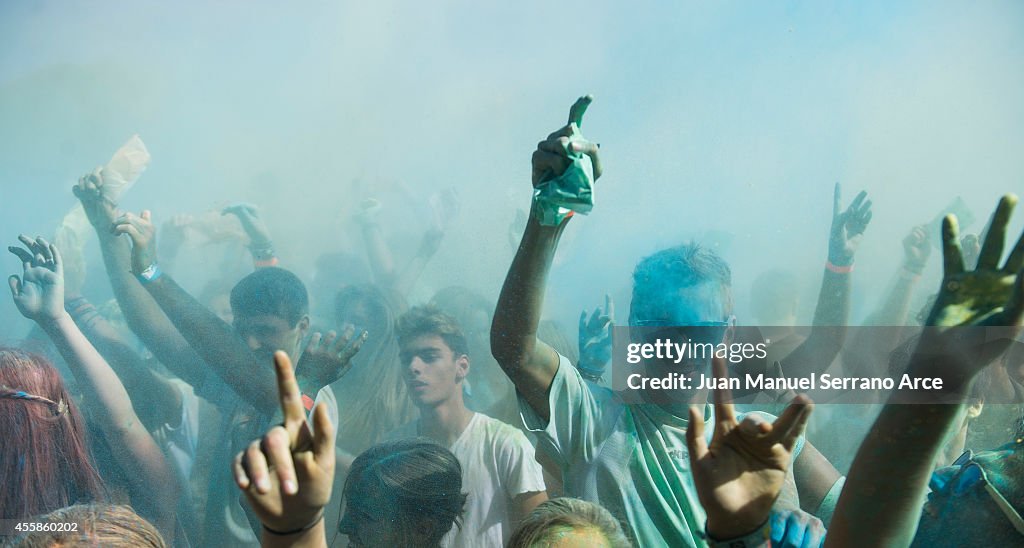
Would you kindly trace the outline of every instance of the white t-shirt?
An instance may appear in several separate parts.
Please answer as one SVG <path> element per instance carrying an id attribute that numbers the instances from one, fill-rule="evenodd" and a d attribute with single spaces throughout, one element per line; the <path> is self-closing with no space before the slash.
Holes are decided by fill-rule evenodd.
<path id="1" fill-rule="evenodd" d="M 520 494 L 546 491 L 542 470 L 534 457 L 534 449 L 524 434 L 517 428 L 480 413 L 474 413 L 467 427 L 449 449 L 461 464 L 463 480 L 462 489 L 468 496 L 461 529 L 454 527 L 441 542 L 443 547 L 503 547 L 514 529 L 510 512 L 513 499 Z M 385 439 L 393 440 L 418 436 L 418 421 L 412 421 L 388 434 Z"/>
<path id="2" fill-rule="evenodd" d="M 610 389 L 584 380 L 566 357 L 562 356 L 549 392 L 550 421 L 543 421 L 519 394 L 519 407 L 526 427 L 537 434 L 539 446 L 553 457 L 562 469 L 565 494 L 600 504 L 622 521 L 639 546 L 706 547 L 701 535 L 707 516 L 699 502 L 691 474 L 686 439 L 687 419 L 673 416 L 655 404 L 626 404 Z M 705 433 L 708 438 L 713 434 L 712 406 L 705 406 Z M 793 459 L 803 448 L 802 436 L 793 450 Z M 770 414 L 758 413 L 768 421 L 775 420 Z"/>

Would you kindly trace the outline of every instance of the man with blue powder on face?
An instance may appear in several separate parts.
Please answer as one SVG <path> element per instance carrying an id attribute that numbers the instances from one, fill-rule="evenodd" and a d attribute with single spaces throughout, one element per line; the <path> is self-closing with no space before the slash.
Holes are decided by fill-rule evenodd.
<path id="1" fill-rule="evenodd" d="M 819 545 L 825 533 L 823 523 L 808 512 L 829 516 L 843 479 L 821 454 L 801 439 L 794 451 L 790 495 L 777 499 L 770 521 L 752 532 L 718 524 L 706 531 L 706 516 L 698 500 L 689 468 L 686 434 L 692 404 L 702 408 L 706 432 L 713 432 L 714 422 L 706 390 L 642 391 L 643 403 L 628 404 L 612 390 L 584 380 L 568 360 L 535 337 L 541 317 L 546 281 L 560 236 L 574 212 L 586 213 L 593 204 L 592 182 L 602 174 L 597 145 L 584 139 L 578 129 L 591 97 L 580 98 L 570 111 L 569 124 L 548 136 L 532 155 L 534 200 L 529 221 L 502 290 L 492 324 L 491 341 L 493 355 L 516 386 L 524 423 L 538 435 L 539 448 L 551 454 L 562 469 L 566 494 L 599 503 L 628 525 L 628 532 L 640 546 L 706 546 L 768 535 L 784 546 Z M 664 250 L 642 260 L 636 267 L 629 325 L 640 327 L 702 326 L 698 336 L 728 343 L 733 331 L 731 275 L 728 265 L 711 250 L 692 244 Z M 710 356 L 702 360 L 652 360 L 646 372 L 652 378 L 674 373 L 711 375 Z M 747 414 L 747 426 L 775 419 L 767 414 Z M 636 329 L 636 336 L 654 329 Z"/>

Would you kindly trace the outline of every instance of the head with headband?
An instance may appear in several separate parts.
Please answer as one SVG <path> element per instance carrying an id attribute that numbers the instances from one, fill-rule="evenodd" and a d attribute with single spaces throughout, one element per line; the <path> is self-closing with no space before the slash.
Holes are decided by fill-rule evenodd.
<path id="1" fill-rule="evenodd" d="M 6 487 L 0 491 L 0 519 L 18 519 L 45 513 L 80 502 L 90 502 L 101 498 L 102 483 L 91 459 L 85 437 L 85 425 L 59 374 L 50 362 L 41 356 L 13 348 L 0 347 L 0 431 L 5 439 L 0 444 L 0 483 Z"/>

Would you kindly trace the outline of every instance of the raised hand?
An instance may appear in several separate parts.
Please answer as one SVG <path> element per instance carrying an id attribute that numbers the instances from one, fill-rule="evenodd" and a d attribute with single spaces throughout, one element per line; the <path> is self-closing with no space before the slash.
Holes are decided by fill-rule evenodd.
<path id="1" fill-rule="evenodd" d="M 78 183 L 72 189 L 74 194 L 81 203 L 88 219 L 93 226 L 101 235 L 109 233 L 112 225 L 117 216 L 117 204 L 105 195 L 103 188 L 104 183 L 102 173 L 102 168 L 97 167 L 92 173 L 80 178 Z"/>
<path id="2" fill-rule="evenodd" d="M 871 201 L 866 199 L 867 195 L 866 191 L 861 191 L 846 210 L 841 210 L 841 185 L 837 182 L 834 188 L 833 217 L 830 230 L 829 249 L 829 261 L 835 266 L 847 266 L 851 265 L 863 233 L 871 220 Z"/>
<path id="3" fill-rule="evenodd" d="M 112 230 L 115 234 L 128 234 L 132 241 L 132 269 L 135 274 L 140 274 L 156 262 L 156 230 L 149 210 L 143 210 L 139 216 L 131 213 L 126 213 L 117 218 L 114 222 Z"/>
<path id="4" fill-rule="evenodd" d="M 309 530 L 322 519 L 324 506 L 330 501 L 335 465 L 335 430 L 330 421 L 326 405 L 320 404 L 313 411 L 314 428 L 311 432 L 304 410 L 301 395 L 290 360 L 285 352 L 277 351 L 274 357 L 280 403 L 284 418 L 283 423 L 270 429 L 261 440 L 254 440 L 247 449 L 236 456 L 232 465 L 236 483 L 244 492 L 251 506 L 265 527 L 275 533 L 289 533 Z"/>
<path id="5" fill-rule="evenodd" d="M 943 246 L 944 268 L 942 285 L 926 324 L 930 326 L 943 327 L 974 325 L 997 326 L 1020 326 L 1024 310 L 1024 232 L 1001 267 L 999 263 L 1003 253 L 1007 226 L 1013 210 L 1018 200 L 1013 194 L 1002 197 L 993 215 L 978 257 L 977 267 L 973 270 L 966 270 L 958 234 L 958 224 L 955 216 L 947 216 L 943 222 Z"/>
<path id="6" fill-rule="evenodd" d="M 927 226 L 922 225 L 914 227 L 908 235 L 903 239 L 902 243 L 904 250 L 904 268 L 916 274 L 921 274 L 925 266 L 930 255 L 932 246 L 926 232 Z"/>
<path id="7" fill-rule="evenodd" d="M 355 337 L 355 328 L 347 327 L 340 337 L 333 331 L 329 331 L 325 336 L 314 332 L 302 354 L 298 366 L 298 374 L 304 381 L 309 383 L 311 392 L 333 383 L 342 377 L 351 366 L 351 361 L 367 338 L 368 334 L 365 330 Z"/>
<path id="8" fill-rule="evenodd" d="M 612 330 L 614 326 L 614 303 L 609 295 L 605 295 L 605 308 L 597 307 L 588 319 L 586 310 L 582 311 L 579 322 L 579 356 L 578 368 L 584 376 L 593 380 L 598 380 L 602 375 L 607 364 L 612 356 Z"/>
<path id="9" fill-rule="evenodd" d="M 578 134 L 582 122 L 582 118 L 594 97 L 588 95 L 578 99 L 571 108 L 567 125 L 552 133 L 545 140 L 538 143 L 537 150 L 533 153 L 532 162 L 532 178 L 534 187 L 551 178 L 560 176 L 571 163 L 568 154 L 571 152 L 584 154 L 591 158 L 593 168 L 594 180 L 598 179 L 602 172 L 598 145 L 585 140 L 580 136 L 576 139 L 570 139 L 574 134 Z"/>
<path id="10" fill-rule="evenodd" d="M 7 248 L 23 262 L 23 273 L 21 278 L 15 275 L 10 276 L 8 281 L 16 307 L 23 316 L 39 323 L 60 318 L 65 314 L 64 305 L 64 285 L 63 262 L 56 247 L 40 237 L 34 240 L 22 235 L 18 239 L 27 249 L 12 246 Z"/>
<path id="11" fill-rule="evenodd" d="M 774 423 L 769 424 L 752 413 L 738 424 L 728 389 L 716 389 L 714 393 L 715 417 L 714 433 L 709 446 L 705 439 L 703 411 L 691 405 L 687 438 L 691 467 L 699 499 L 707 513 L 707 533 L 716 539 L 727 540 L 748 534 L 767 522 L 773 504 L 783 487 L 795 445 L 813 409 L 813 404 L 804 396 L 797 396 Z M 714 375 L 720 384 L 728 378 L 728 371 L 724 359 L 713 358 Z"/>
<path id="12" fill-rule="evenodd" d="M 233 215 L 238 218 L 244 230 L 249 237 L 253 247 L 258 247 L 270 245 L 271 241 L 270 233 L 260 215 L 257 207 L 251 204 L 245 203 L 237 203 L 227 207 L 222 211 L 222 215 Z"/>

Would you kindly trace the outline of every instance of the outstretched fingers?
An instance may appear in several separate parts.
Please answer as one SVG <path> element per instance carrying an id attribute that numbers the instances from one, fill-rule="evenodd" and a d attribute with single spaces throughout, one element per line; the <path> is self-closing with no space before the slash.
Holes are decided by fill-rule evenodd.
<path id="1" fill-rule="evenodd" d="M 724 430 L 723 434 L 736 425 L 737 421 L 732 403 L 732 395 L 727 382 L 729 376 L 727 366 L 724 358 L 714 357 L 712 360 L 712 369 L 716 387 L 713 391 L 713 397 L 714 401 L 716 430 Z"/>
<path id="2" fill-rule="evenodd" d="M 775 421 L 768 436 L 773 443 L 781 443 L 788 451 L 792 451 L 798 438 L 803 434 L 808 420 L 814 408 L 813 402 L 806 395 L 798 395 Z"/>
<path id="3" fill-rule="evenodd" d="M 943 252 L 944 266 L 944 275 L 946 277 L 963 273 L 965 269 L 963 255 L 959 239 L 959 229 L 957 220 L 955 216 L 951 214 L 943 218 L 942 229 Z"/>
<path id="4" fill-rule="evenodd" d="M 1016 196 L 1009 194 L 1001 198 L 993 214 L 980 251 L 977 265 L 977 269 L 992 270 L 998 269 L 998 264 L 1004 249 L 1004 243 L 1008 221 L 1017 202 Z"/>
<path id="5" fill-rule="evenodd" d="M 567 124 L 570 125 L 574 124 L 579 128 L 582 124 L 582 119 L 587 109 L 593 100 L 593 95 L 586 95 L 577 99 L 570 109 L 569 116 Z"/>
<path id="6" fill-rule="evenodd" d="M 274 364 L 278 387 L 279 399 L 284 418 L 284 427 L 288 434 L 290 448 L 294 447 L 299 440 L 306 418 L 300 391 L 290 359 L 286 353 L 279 350 L 274 353 Z"/>
<path id="7" fill-rule="evenodd" d="M 335 443 L 336 431 L 330 419 L 327 405 L 323 403 L 319 403 L 313 410 L 313 422 L 314 426 L 313 441 L 313 453 L 318 464 L 325 468 L 331 469 L 335 460 Z"/>

